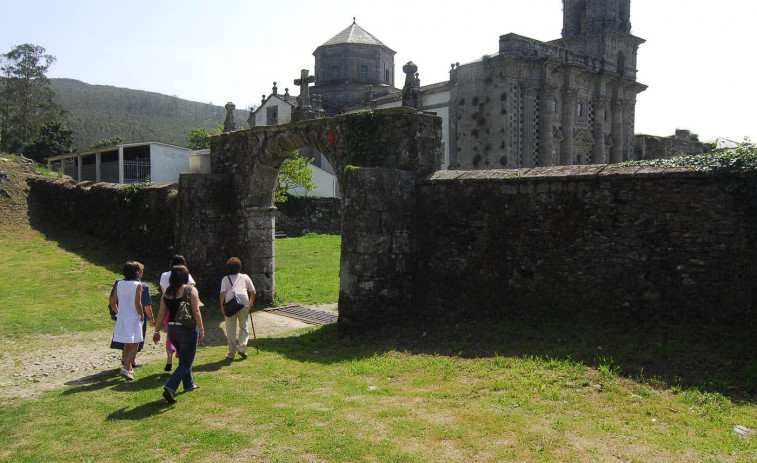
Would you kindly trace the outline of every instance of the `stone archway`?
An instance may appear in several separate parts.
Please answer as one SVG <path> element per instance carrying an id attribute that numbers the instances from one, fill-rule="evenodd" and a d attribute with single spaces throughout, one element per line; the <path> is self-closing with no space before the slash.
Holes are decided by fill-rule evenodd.
<path id="1" fill-rule="evenodd" d="M 217 284 L 224 273 L 223 264 L 230 255 L 240 256 L 246 273 L 250 274 L 258 290 L 260 305 L 271 305 L 275 294 L 275 226 L 273 193 L 279 168 L 289 152 L 302 147 L 310 147 L 322 152 L 337 173 L 342 190 L 343 227 L 340 272 L 340 326 L 360 326 L 380 323 L 380 318 L 389 317 L 409 307 L 412 297 L 412 247 L 414 232 L 415 182 L 441 166 L 441 118 L 406 108 L 395 108 L 277 126 L 261 127 L 221 134 L 211 139 L 211 174 L 184 174 L 180 180 L 179 221 L 177 242 L 187 256 L 195 281 L 207 277 L 212 283 L 207 290 L 217 292 Z M 210 224 L 207 229 L 197 226 L 203 217 Z"/>

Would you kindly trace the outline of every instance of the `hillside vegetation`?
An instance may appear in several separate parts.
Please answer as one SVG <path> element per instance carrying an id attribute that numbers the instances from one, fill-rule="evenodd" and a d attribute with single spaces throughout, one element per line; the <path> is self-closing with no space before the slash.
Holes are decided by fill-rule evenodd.
<path id="1" fill-rule="evenodd" d="M 75 148 L 80 151 L 88 149 L 93 143 L 119 135 L 126 143 L 155 141 L 187 147 L 190 129 L 201 127 L 212 129 L 225 120 L 225 107 L 190 101 L 157 93 L 102 85 L 91 85 L 74 79 L 50 79 L 57 101 L 69 111 L 65 119 L 67 126 L 75 132 Z M 247 128 L 248 110 L 235 110 L 235 122 L 239 129 Z"/>

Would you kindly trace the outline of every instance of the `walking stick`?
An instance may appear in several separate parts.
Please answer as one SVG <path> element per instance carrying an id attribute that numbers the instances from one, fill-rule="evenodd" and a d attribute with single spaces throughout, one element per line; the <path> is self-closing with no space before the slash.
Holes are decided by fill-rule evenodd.
<path id="1" fill-rule="evenodd" d="M 255 295 L 253 295 L 250 302 L 249 311 L 249 315 L 253 333 L 253 336 L 256 348 L 256 351 L 259 355 L 259 349 L 258 342 L 256 336 L 255 330 L 252 313 L 252 309 L 255 297 Z"/>

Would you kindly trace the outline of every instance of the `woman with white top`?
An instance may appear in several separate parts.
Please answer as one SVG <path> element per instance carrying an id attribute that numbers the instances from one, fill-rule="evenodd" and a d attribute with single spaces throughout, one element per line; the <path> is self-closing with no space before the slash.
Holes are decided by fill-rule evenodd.
<path id="1" fill-rule="evenodd" d="M 243 358 L 247 358 L 246 350 L 249 335 L 247 325 L 248 314 L 252 307 L 256 293 L 255 288 L 250 277 L 246 274 L 241 273 L 241 260 L 237 257 L 232 257 L 225 263 L 229 274 L 222 279 L 220 291 L 220 309 L 225 318 L 226 333 L 228 346 L 227 360 L 233 360 L 237 352 Z M 226 316 L 224 309 L 225 303 L 233 298 L 235 294 L 245 307 L 231 316 Z M 238 341 L 236 334 L 238 321 L 239 332 Z"/>
<path id="2" fill-rule="evenodd" d="M 113 341 L 123 343 L 123 365 L 119 374 L 128 380 L 134 380 L 133 366 L 140 341 L 144 340 L 142 325 L 144 321 L 144 310 L 142 304 L 142 285 L 138 278 L 140 268 L 133 262 L 126 262 L 123 268 L 124 279 L 118 281 L 110 297 L 110 306 L 117 316 L 116 323 L 114 330 Z"/>

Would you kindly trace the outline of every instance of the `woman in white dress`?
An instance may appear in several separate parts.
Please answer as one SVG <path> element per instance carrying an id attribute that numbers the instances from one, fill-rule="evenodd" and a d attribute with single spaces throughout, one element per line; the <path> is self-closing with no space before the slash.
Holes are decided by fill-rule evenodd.
<path id="1" fill-rule="evenodd" d="M 110 304 L 117 316 L 116 324 L 114 330 L 113 341 L 124 343 L 123 358 L 123 366 L 119 374 L 128 380 L 134 380 L 133 366 L 140 341 L 144 340 L 142 328 L 144 321 L 144 311 L 141 301 L 142 285 L 138 279 L 139 267 L 132 262 L 126 262 L 123 268 L 124 279 L 118 281 L 115 288 L 110 297 Z"/>

